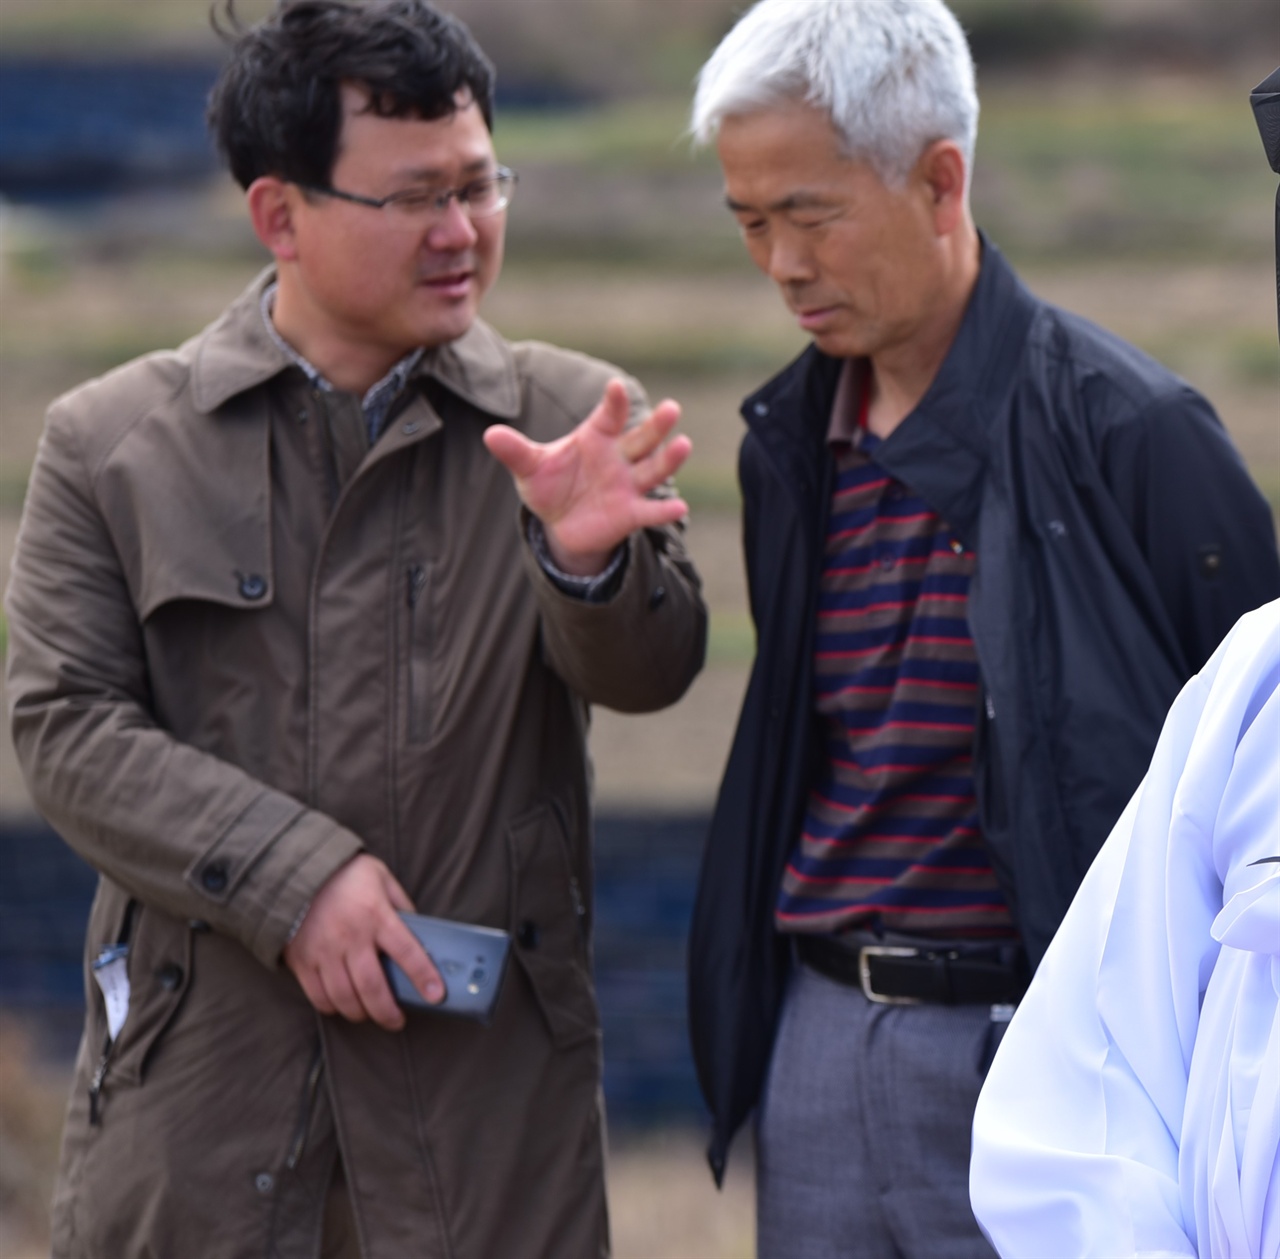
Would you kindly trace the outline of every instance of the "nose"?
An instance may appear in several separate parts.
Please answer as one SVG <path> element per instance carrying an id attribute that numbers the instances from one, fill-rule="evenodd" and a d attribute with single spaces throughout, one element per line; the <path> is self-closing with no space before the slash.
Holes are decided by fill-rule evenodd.
<path id="1" fill-rule="evenodd" d="M 810 282 L 815 278 L 812 256 L 802 237 L 797 233 L 778 231 L 773 234 L 765 266 L 766 273 L 781 287 Z"/>
<path id="2" fill-rule="evenodd" d="M 468 214 L 456 197 L 451 197 L 441 213 L 431 224 L 427 232 L 427 244 L 431 249 L 443 252 L 455 252 L 471 248 L 478 240 L 478 233 Z"/>

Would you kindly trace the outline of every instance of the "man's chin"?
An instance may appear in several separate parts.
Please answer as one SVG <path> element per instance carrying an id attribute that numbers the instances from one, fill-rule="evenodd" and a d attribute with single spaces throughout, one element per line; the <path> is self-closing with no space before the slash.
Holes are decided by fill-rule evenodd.
<path id="1" fill-rule="evenodd" d="M 872 347 L 865 343 L 865 338 L 861 338 L 847 329 L 837 330 L 818 331 L 810 334 L 814 345 L 823 353 L 831 357 L 840 358 L 853 358 L 864 357 L 871 353 Z"/>
<path id="2" fill-rule="evenodd" d="M 420 338 L 415 344 L 429 348 L 455 341 L 466 335 L 473 325 L 477 316 L 477 311 L 474 303 L 468 302 L 454 309 L 443 312 L 436 311 L 431 318 L 419 322 Z"/>

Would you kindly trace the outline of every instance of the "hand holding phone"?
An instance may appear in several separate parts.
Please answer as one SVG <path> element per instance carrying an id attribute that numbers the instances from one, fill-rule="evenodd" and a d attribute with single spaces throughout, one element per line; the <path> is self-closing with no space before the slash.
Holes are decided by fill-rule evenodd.
<path id="1" fill-rule="evenodd" d="M 363 852 L 336 871 L 316 894 L 291 940 L 285 946 L 281 958 L 292 971 L 312 1005 L 322 1014 L 341 1016 L 356 1023 L 368 1018 L 390 1031 L 404 1026 L 404 1013 L 391 990 L 379 958 L 386 953 L 398 958 L 428 1001 L 443 999 L 444 982 L 397 912 L 411 910 L 414 904 L 383 862 Z"/>
<path id="2" fill-rule="evenodd" d="M 445 984 L 445 995 L 442 1001 L 433 1005 L 426 1002 L 396 962 L 383 954 L 382 963 L 396 999 L 403 1005 L 444 1012 L 475 1019 L 484 1024 L 489 1023 L 504 977 L 511 939 L 506 931 L 401 911 L 400 917 L 430 957 Z"/>

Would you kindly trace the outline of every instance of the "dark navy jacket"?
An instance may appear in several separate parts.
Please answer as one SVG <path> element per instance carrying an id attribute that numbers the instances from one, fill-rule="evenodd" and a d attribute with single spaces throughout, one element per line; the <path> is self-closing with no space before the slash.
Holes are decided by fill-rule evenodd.
<path id="1" fill-rule="evenodd" d="M 1093 858 L 1143 775 L 1171 701 L 1241 614 L 1280 595 L 1280 569 L 1271 514 L 1208 402 L 1156 362 L 1087 321 L 1042 303 L 1024 288 L 997 249 L 985 241 L 981 273 L 956 339 L 923 401 L 877 449 L 876 461 L 927 500 L 978 556 L 968 612 L 982 675 L 973 765 L 984 837 L 1033 963 L 1037 963 Z M 748 430 L 740 452 L 745 557 L 758 652 L 705 850 L 689 948 L 691 1036 L 700 1083 L 714 1119 L 710 1163 L 720 1177 L 731 1137 L 757 1102 L 768 1061 L 788 963 L 786 940 L 774 931 L 773 914 L 783 867 L 799 832 L 820 744 L 812 707 L 812 641 L 832 469 L 825 438 L 841 363 L 811 347 L 742 407 Z"/>

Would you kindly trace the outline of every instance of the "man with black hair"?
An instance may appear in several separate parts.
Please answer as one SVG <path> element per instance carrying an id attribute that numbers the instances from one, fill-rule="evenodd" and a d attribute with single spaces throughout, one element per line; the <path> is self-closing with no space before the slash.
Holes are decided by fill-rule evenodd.
<path id="1" fill-rule="evenodd" d="M 211 99 L 210 121 L 274 264 L 211 326 L 175 351 L 147 355 L 54 403 L 32 475 L 8 599 L 14 741 L 37 806 L 102 876 L 85 940 L 89 999 L 53 1210 L 56 1256 L 447 1256 L 470 1259 L 606 1255 L 598 1019 L 590 978 L 591 884 L 588 703 L 641 712 L 674 702 L 702 664 L 706 615 L 678 528 L 686 506 L 663 487 L 688 452 L 672 402 L 649 410 L 638 387 L 600 363 L 541 344 L 509 344 L 476 317 L 479 301 L 498 275 L 514 174 L 497 164 L 491 139 L 493 70 L 464 27 L 419 0 L 285 0 L 263 24 L 234 32 L 231 56 Z M 408 909 L 511 931 L 515 953 L 490 1026 L 398 1008 L 379 962 L 394 958 L 430 1004 L 441 1001 L 445 982 L 395 912 Z"/>

